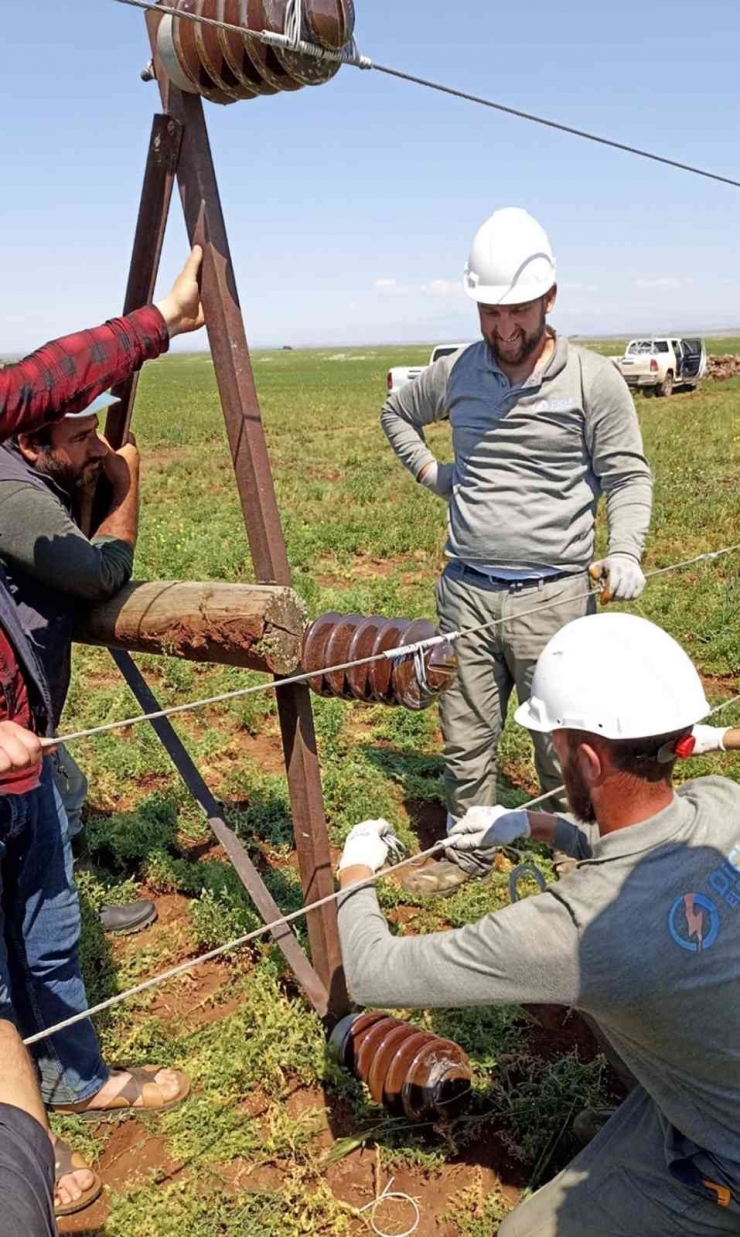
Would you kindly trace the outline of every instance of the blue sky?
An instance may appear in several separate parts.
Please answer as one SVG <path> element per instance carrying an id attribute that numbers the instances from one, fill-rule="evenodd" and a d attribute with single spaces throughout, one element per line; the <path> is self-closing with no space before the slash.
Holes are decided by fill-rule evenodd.
<path id="1" fill-rule="evenodd" d="M 476 337 L 474 310 L 458 286 L 472 233 L 493 208 L 524 205 L 544 223 L 557 252 L 561 293 L 554 323 L 570 334 L 740 326 L 740 192 L 373 74 L 346 68 L 328 86 L 222 108 L 206 105 L 249 339 L 256 345 L 350 344 Z M 123 295 L 151 115 L 157 104 L 156 87 L 138 80 L 148 52 L 141 13 L 104 0 L 42 1 L 37 5 L 8 5 L 3 17 L 2 116 L 3 185 L 0 239 L 0 354 L 29 350 L 47 338 L 117 313 Z M 441 0 L 357 0 L 359 44 L 374 59 L 739 178 L 736 0 L 706 0 L 701 9 L 664 0 L 606 6 L 587 0 L 531 0 L 527 6 Z M 187 247 L 177 199 L 173 201 L 160 288 L 174 275 Z"/>

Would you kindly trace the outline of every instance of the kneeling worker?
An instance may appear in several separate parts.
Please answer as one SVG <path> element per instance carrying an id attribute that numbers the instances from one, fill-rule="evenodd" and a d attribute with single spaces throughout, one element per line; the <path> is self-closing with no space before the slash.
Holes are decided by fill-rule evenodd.
<path id="1" fill-rule="evenodd" d="M 735 998 L 740 974 L 740 785 L 720 777 L 703 777 L 673 790 L 674 759 L 691 751 L 693 725 L 710 711 L 699 676 L 682 649 L 662 630 L 635 615 L 600 615 L 576 619 L 553 637 L 538 660 L 530 698 L 516 713 L 520 724 L 553 737 L 577 826 L 560 817 L 491 807 L 474 809 L 457 826 L 449 841 L 490 868 L 496 847 L 528 834 L 579 859 L 577 869 L 552 888 L 460 929 L 418 937 L 391 937 L 372 888 L 349 892 L 339 909 L 343 958 L 351 993 L 360 1003 L 385 1007 L 438 1007 L 545 1002 L 575 1007 L 592 1019 L 637 1081 L 629 1097 L 567 1169 L 518 1207 L 499 1228 L 500 1237 L 667 1237 L 740 1232 L 740 1002 Z M 385 863 L 390 825 L 376 821 L 357 826 L 347 840 L 339 871 L 343 888 L 366 878 Z"/>

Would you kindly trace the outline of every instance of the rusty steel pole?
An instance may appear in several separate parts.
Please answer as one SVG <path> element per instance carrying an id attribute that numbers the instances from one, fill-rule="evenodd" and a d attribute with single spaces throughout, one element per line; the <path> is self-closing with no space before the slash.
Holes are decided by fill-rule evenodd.
<path id="1" fill-rule="evenodd" d="M 173 117 L 158 114 L 154 116 L 124 304 L 124 315 L 150 303 L 153 298 L 182 140 L 182 128 Z M 110 444 L 118 447 L 125 442 L 130 423 L 139 377 L 138 370 L 112 391 L 120 402 L 109 410 L 106 420 L 106 435 Z"/>
<path id="2" fill-rule="evenodd" d="M 153 122 L 123 312 L 128 313 L 152 300 L 157 276 L 182 137 L 182 128 L 171 116 L 156 115 Z M 225 822 L 218 805 L 168 718 L 152 722 L 154 729 L 184 782 L 206 815 L 209 825 L 223 847 L 251 899 L 266 923 L 279 919 L 280 912 L 244 846 Z M 329 988 L 311 964 L 293 932 L 280 929 L 273 936 L 307 997 L 322 1018 L 330 1008 Z M 128 433 L 135 399 L 138 375 L 134 375 L 115 390 L 121 402 L 111 408 L 106 421 L 106 435 L 114 449 L 122 445 Z M 112 656 L 143 712 L 158 711 L 160 706 L 129 653 L 110 649 Z"/>
<path id="3" fill-rule="evenodd" d="M 190 242 L 204 246 L 201 292 L 215 371 L 250 550 L 258 583 L 290 585 L 290 573 L 262 420 L 201 99 L 171 87 L 159 63 L 156 48 L 157 13 L 146 17 L 163 108 L 182 126 L 183 134 L 177 177 Z M 322 898 L 333 891 L 332 868 L 310 697 L 306 685 L 294 685 L 278 693 L 277 698 L 301 879 L 306 902 Z M 343 976 L 335 903 L 309 914 L 307 923 L 313 963 L 331 996 L 330 1015 L 336 1019 L 347 1011 L 349 1003 Z"/>

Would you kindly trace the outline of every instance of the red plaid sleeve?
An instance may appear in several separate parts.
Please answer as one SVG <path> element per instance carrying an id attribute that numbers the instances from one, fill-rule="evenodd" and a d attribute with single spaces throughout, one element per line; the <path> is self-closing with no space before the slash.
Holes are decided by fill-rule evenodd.
<path id="1" fill-rule="evenodd" d="M 66 336 L 47 344 L 20 362 L 0 369 L 0 442 L 19 432 L 28 432 L 69 412 L 81 411 L 101 393 L 124 380 L 147 360 L 155 358 L 168 349 L 170 339 L 161 313 L 152 305 L 135 311 L 126 317 L 113 319 L 98 327 Z"/>

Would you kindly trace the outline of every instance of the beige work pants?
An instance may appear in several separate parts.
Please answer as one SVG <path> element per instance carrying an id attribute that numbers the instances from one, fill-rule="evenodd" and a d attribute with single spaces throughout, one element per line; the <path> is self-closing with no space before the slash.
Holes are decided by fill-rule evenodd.
<path id="1" fill-rule="evenodd" d="M 588 593 L 588 578 L 585 573 L 538 584 L 503 584 L 485 579 L 454 560 L 441 576 L 436 593 L 441 631 L 468 629 L 497 618 L 506 623 L 457 641 L 458 675 L 456 684 L 441 697 L 440 713 L 444 740 L 445 784 L 449 813 L 458 820 L 471 806 L 496 804 L 497 749 L 512 691 L 515 687 L 520 703 L 528 699 L 537 658 L 553 634 L 565 624 L 594 611 L 595 601 Z M 563 778 L 549 735 L 532 734 L 537 772 L 543 793 L 560 785 Z M 563 811 L 567 806 L 563 795 L 557 795 L 543 807 Z M 554 608 L 538 610 L 544 603 L 557 600 L 563 603 Z"/>

